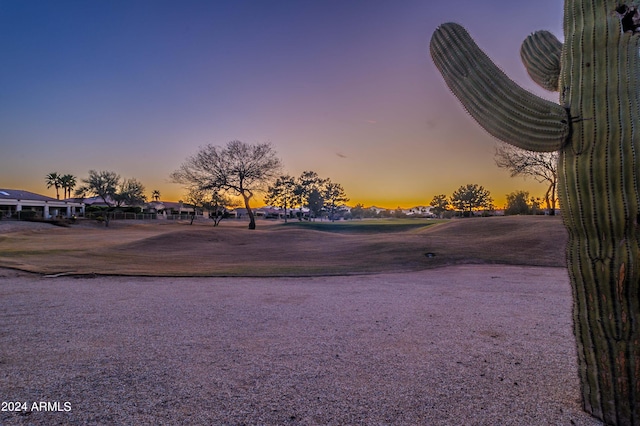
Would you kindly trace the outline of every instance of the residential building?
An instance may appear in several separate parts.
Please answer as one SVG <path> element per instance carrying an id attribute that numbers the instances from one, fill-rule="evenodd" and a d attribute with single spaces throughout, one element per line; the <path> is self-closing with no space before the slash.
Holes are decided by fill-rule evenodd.
<path id="1" fill-rule="evenodd" d="M 35 211 L 39 217 L 47 219 L 57 217 L 70 217 L 78 215 L 83 217 L 85 209 L 85 204 L 74 199 L 60 200 L 42 195 L 23 190 L 7 189 L 0 189 L 0 210 L 5 217 L 19 216 L 19 212 L 26 211 Z"/>

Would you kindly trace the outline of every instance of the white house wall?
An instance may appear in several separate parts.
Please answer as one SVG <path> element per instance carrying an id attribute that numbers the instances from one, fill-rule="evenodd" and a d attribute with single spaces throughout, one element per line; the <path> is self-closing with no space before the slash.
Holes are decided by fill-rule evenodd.
<path id="1" fill-rule="evenodd" d="M 20 200 L 2 199 L 0 202 L 0 210 L 4 211 L 8 211 L 11 213 L 26 210 L 31 210 L 35 209 L 43 212 L 43 217 L 47 219 L 59 215 L 67 217 L 71 217 L 79 214 L 84 216 L 84 205 L 80 203 L 72 203 L 61 201 L 48 201 L 26 200 Z"/>

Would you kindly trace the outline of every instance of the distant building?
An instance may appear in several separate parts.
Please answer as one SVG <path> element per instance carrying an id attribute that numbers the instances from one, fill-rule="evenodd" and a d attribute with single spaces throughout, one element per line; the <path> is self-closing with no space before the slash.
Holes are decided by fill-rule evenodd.
<path id="1" fill-rule="evenodd" d="M 254 209 L 255 217 L 261 217 L 267 219 L 285 219 L 285 210 L 282 208 L 270 206 L 264 206 L 260 208 Z M 287 218 L 295 218 L 297 213 L 299 212 L 299 209 L 295 209 L 287 208 Z M 241 209 L 242 210 L 241 214 L 246 214 L 246 209 Z M 236 208 L 236 214 L 238 214 L 237 210 L 241 210 Z M 308 209 L 305 210 L 308 212 Z"/>
<path id="2" fill-rule="evenodd" d="M 146 203 L 146 210 L 147 210 L 159 213 L 172 214 L 192 214 L 197 211 L 194 205 L 182 202 L 158 201 L 153 201 Z"/>
<path id="3" fill-rule="evenodd" d="M 422 217 L 433 218 L 437 216 L 438 215 L 433 214 L 431 211 L 433 207 L 431 206 L 416 206 L 407 210 L 403 210 L 403 214 L 404 212 L 407 216 Z"/>
<path id="4" fill-rule="evenodd" d="M 374 212 L 375 212 L 376 215 L 378 215 L 381 213 L 388 211 L 390 209 L 374 206 L 372 206 L 367 209 Z"/>
<path id="5" fill-rule="evenodd" d="M 23 211 L 36 211 L 38 216 L 47 219 L 54 217 L 71 217 L 77 215 L 84 216 L 85 207 L 84 203 L 74 199 L 60 200 L 23 190 L 7 189 L 0 189 L 0 209 L 4 217 L 11 217 Z"/>
<path id="6" fill-rule="evenodd" d="M 98 196 L 91 196 L 93 197 L 89 197 L 81 199 L 85 206 L 90 207 L 88 206 L 95 207 L 100 207 L 105 208 L 115 204 L 115 202 L 111 197 L 107 196 L 107 200 L 109 201 L 110 205 L 106 203 L 105 202 L 102 197 Z"/>

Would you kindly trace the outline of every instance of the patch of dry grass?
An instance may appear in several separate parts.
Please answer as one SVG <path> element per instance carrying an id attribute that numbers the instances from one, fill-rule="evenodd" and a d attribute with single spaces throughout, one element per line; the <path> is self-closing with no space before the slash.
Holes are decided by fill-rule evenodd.
<path id="1" fill-rule="evenodd" d="M 420 270 L 444 265 L 468 263 L 496 263 L 563 267 L 565 263 L 564 251 L 566 233 L 558 217 L 497 217 L 464 219 L 440 222 L 424 221 L 386 221 L 363 223 L 288 224 L 260 222 L 257 230 L 247 230 L 244 223 L 225 222 L 215 228 L 209 224 L 112 222 L 111 228 L 83 225 L 68 228 L 46 227 L 28 228 L 4 233 L 0 227 L 0 266 L 41 273 L 184 276 L 283 276 L 352 274 Z M 427 258 L 427 252 L 436 255 Z"/>

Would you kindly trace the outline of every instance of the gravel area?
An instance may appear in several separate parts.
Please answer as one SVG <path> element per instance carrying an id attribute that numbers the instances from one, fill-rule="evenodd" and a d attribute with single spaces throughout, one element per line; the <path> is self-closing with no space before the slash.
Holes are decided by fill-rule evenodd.
<path id="1" fill-rule="evenodd" d="M 0 220 L 0 234 L 12 232 L 22 231 L 29 230 L 50 229 L 54 227 L 54 225 L 48 223 L 30 222 L 26 221 L 8 220 Z"/>
<path id="2" fill-rule="evenodd" d="M 493 266 L 458 266 L 420 272 L 366 276 L 274 279 L 217 278 L 44 277 L 0 269 L 0 396 L 6 409 L 9 401 L 27 402 L 28 409 L 20 412 L 0 411 L 0 424 L 212 425 L 602 425 L 581 410 L 574 343 L 571 327 L 571 294 L 565 269 Z"/>

